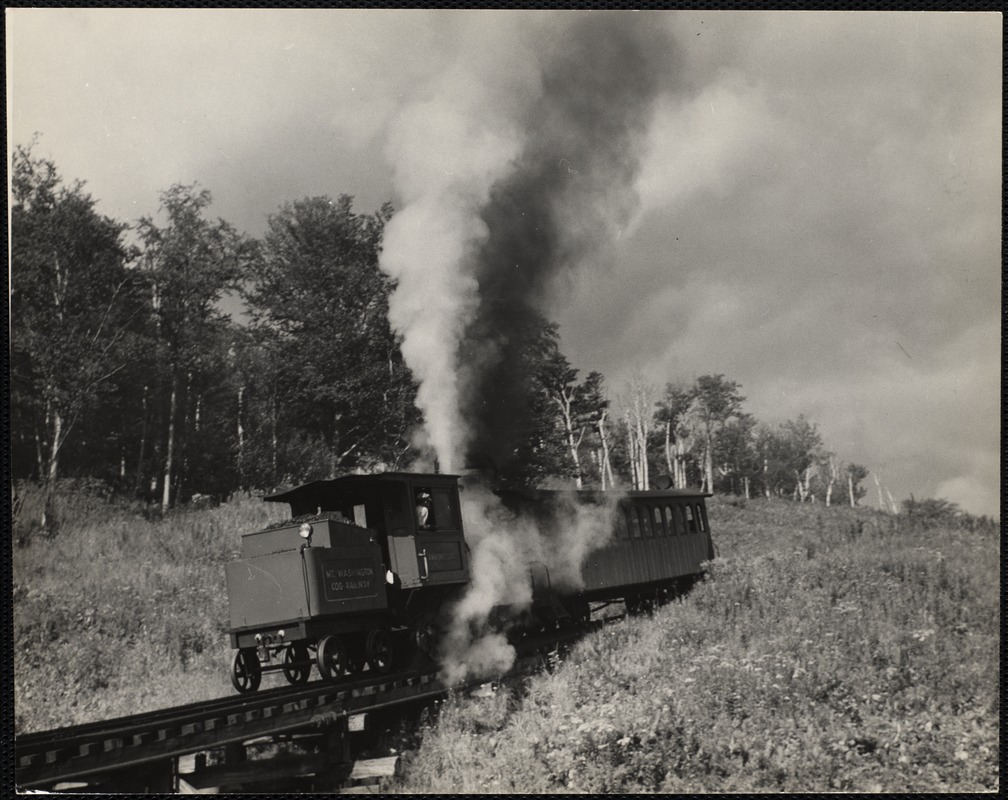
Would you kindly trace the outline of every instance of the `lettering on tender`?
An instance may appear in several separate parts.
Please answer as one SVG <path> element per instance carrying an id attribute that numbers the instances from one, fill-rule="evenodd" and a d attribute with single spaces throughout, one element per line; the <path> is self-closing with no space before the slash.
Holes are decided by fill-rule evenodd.
<path id="1" fill-rule="evenodd" d="M 342 601 L 376 596 L 377 590 L 377 577 L 374 565 L 361 559 L 349 559 L 341 562 L 327 561 L 322 564 L 325 599 L 331 601 Z"/>

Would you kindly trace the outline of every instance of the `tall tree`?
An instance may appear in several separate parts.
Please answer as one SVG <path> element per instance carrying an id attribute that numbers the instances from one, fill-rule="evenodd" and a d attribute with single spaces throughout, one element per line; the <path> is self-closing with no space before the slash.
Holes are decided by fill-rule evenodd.
<path id="1" fill-rule="evenodd" d="M 759 474 L 760 464 L 754 446 L 753 432 L 757 422 L 752 415 L 740 411 L 725 423 L 715 436 L 715 450 L 718 454 L 717 467 L 717 474 L 730 491 L 735 494 L 743 494 L 746 498 L 750 497 L 752 481 Z"/>
<path id="2" fill-rule="evenodd" d="M 690 409 L 693 399 L 693 391 L 688 388 L 667 383 L 664 396 L 657 404 L 655 412 L 655 426 L 664 433 L 664 451 L 667 469 L 675 487 L 684 489 L 687 485 L 686 457 L 693 444 L 693 435 L 690 414 Z"/>
<path id="3" fill-rule="evenodd" d="M 122 238 L 126 226 L 97 213 L 94 201 L 79 181 L 65 186 L 53 162 L 34 156 L 30 145 L 16 147 L 12 158 L 11 257 L 11 311 L 12 398 L 19 427 L 34 432 L 38 475 L 45 487 L 41 526 L 48 531 L 56 530 L 55 489 L 64 446 L 79 421 L 95 404 L 124 365 L 121 344 L 138 311 L 133 276 L 127 268 L 129 254 Z"/>
<path id="4" fill-rule="evenodd" d="M 624 423 L 626 431 L 627 451 L 632 489 L 645 491 L 650 485 L 649 443 L 651 442 L 651 427 L 654 403 L 655 388 L 638 376 L 634 376 L 627 384 L 621 399 L 624 407 Z"/>
<path id="5" fill-rule="evenodd" d="M 851 507 L 856 506 L 859 500 L 865 495 L 867 490 L 859 484 L 868 476 L 869 472 L 867 468 L 859 464 L 851 463 L 846 466 L 844 471 L 846 476 L 849 502 Z"/>
<path id="6" fill-rule="evenodd" d="M 161 496 L 161 509 L 170 507 L 178 477 L 178 444 L 194 421 L 195 406 L 190 403 L 190 395 L 201 376 L 215 375 L 216 357 L 211 357 L 212 344 L 220 341 L 220 330 L 227 326 L 229 318 L 220 310 L 219 303 L 225 291 L 235 287 L 253 253 L 253 245 L 224 220 L 206 220 L 205 213 L 212 200 L 210 192 L 193 185 L 176 184 L 161 194 L 161 211 L 166 221 L 161 225 L 150 217 L 141 218 L 137 229 L 142 245 L 142 265 L 150 284 L 156 331 L 165 368 L 167 406 L 164 418 Z"/>
<path id="7" fill-rule="evenodd" d="M 601 489 L 613 484 L 613 474 L 609 456 L 609 436 L 607 423 L 609 404 L 604 385 L 604 376 L 599 371 L 591 371 L 579 386 L 577 419 L 585 433 L 585 440 L 597 457 L 598 480 Z"/>
<path id="8" fill-rule="evenodd" d="M 582 464 L 581 453 L 582 444 L 604 435 L 604 427 L 600 429 L 599 424 L 608 406 L 602 386 L 603 380 L 601 373 L 591 372 L 582 383 L 577 380 L 578 370 L 572 367 L 559 348 L 559 341 L 555 339 L 549 344 L 540 377 L 543 387 L 554 408 L 562 438 L 571 459 L 572 471 L 577 489 L 583 488 L 585 481 L 585 468 Z M 606 468 L 604 458 L 600 466 L 603 473 Z"/>
<path id="9" fill-rule="evenodd" d="M 694 385 L 691 411 L 698 420 L 704 446 L 704 479 L 707 491 L 714 492 L 714 436 L 730 419 L 739 415 L 742 402 L 746 399 L 738 393 L 741 385 L 733 381 L 727 380 L 723 374 L 700 376 Z"/>
<path id="10" fill-rule="evenodd" d="M 318 436 L 317 444 L 328 453 L 330 474 L 358 466 L 402 465 L 410 448 L 410 432 L 420 418 L 415 406 L 415 385 L 387 319 L 388 297 L 393 285 L 391 279 L 379 270 L 378 262 L 384 226 L 393 212 L 388 204 L 373 214 L 356 214 L 352 208 L 352 198 L 345 195 L 334 201 L 326 197 L 310 197 L 283 206 L 271 218 L 245 294 L 260 343 L 273 350 L 275 409 L 283 418 L 273 420 L 295 438 Z"/>
<path id="11" fill-rule="evenodd" d="M 804 415 L 799 415 L 798 419 L 785 422 L 780 428 L 785 442 L 789 468 L 795 480 L 794 496 L 803 502 L 810 497 L 810 481 L 816 465 L 822 459 L 822 439 L 815 424 L 806 419 Z"/>

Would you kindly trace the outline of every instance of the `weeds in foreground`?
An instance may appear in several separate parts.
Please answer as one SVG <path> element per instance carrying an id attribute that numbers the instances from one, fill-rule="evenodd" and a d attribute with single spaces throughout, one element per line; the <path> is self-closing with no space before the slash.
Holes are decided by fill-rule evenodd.
<path id="1" fill-rule="evenodd" d="M 176 512 L 158 520 L 145 518 L 142 507 L 71 488 L 61 494 L 62 525 L 54 537 L 14 526 L 13 575 L 15 730 L 24 732 L 74 724 L 219 696 L 231 691 L 228 675 L 230 653 L 223 565 L 238 553 L 241 534 L 263 526 L 285 510 L 245 495 L 217 508 Z M 33 502 L 32 490 L 26 489 L 26 507 Z M 26 526 L 34 518 L 22 514 Z"/>

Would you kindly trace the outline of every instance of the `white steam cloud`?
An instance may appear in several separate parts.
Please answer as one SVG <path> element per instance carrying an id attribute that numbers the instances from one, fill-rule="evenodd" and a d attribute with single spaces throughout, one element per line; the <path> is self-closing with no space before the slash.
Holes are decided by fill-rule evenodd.
<path id="1" fill-rule="evenodd" d="M 605 544 L 612 532 L 617 496 L 610 492 L 597 503 L 579 503 L 571 496 L 557 495 L 549 520 L 544 520 L 518 514 L 504 507 L 499 498 L 482 485 L 468 485 L 462 493 L 462 511 L 466 524 L 466 535 L 472 551 L 470 566 L 471 583 L 466 593 L 453 609 L 442 651 L 442 665 L 446 678 L 453 683 L 469 676 L 489 676 L 504 673 L 512 664 L 516 654 L 503 632 L 495 629 L 491 621 L 493 610 L 505 606 L 512 614 L 527 609 L 533 600 L 530 565 L 539 565 L 539 573 L 548 575 L 551 587 L 561 590 L 575 590 L 581 587 L 581 568 L 586 555 Z"/>
<path id="2" fill-rule="evenodd" d="M 385 152 L 393 167 L 397 189 L 405 204 L 386 226 L 380 265 L 398 283 L 389 305 L 390 324 L 403 338 L 403 355 L 419 384 L 417 403 L 424 415 L 426 439 L 443 472 L 455 472 L 463 467 L 468 438 L 462 415 L 458 357 L 459 345 L 478 305 L 478 282 L 464 267 L 468 254 L 488 235 L 479 213 L 494 183 L 508 172 L 523 143 L 521 133 L 515 122 L 537 90 L 538 75 L 533 42 L 520 19 L 494 15 L 489 20 L 466 16 L 457 35 L 465 43 L 453 65 L 419 92 L 420 98 L 404 106 L 393 121 Z"/>

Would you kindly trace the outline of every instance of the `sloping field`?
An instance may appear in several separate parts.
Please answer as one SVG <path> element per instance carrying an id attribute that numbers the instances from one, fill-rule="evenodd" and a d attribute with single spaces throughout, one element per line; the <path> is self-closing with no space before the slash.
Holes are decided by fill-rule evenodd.
<path id="1" fill-rule="evenodd" d="M 409 791 L 559 791 L 631 792 L 861 790 L 911 791 L 996 790 L 998 756 L 999 532 L 916 528 L 870 511 L 763 501 L 737 505 L 714 498 L 710 522 L 720 552 L 707 582 L 650 618 L 629 619 L 585 639 L 553 674 L 534 677 L 521 697 L 502 691 L 490 698 L 451 699 L 422 731 L 422 744 L 405 758 L 405 778 L 393 788 Z M 223 566 L 238 550 L 240 533 L 264 526 L 286 511 L 246 496 L 218 508 L 147 520 L 139 510 L 82 492 L 70 492 L 63 499 L 65 525 L 52 539 L 14 524 L 15 721 L 17 733 L 73 724 L 230 694 Z M 29 495 L 21 518 L 33 517 Z"/>
<path id="2" fill-rule="evenodd" d="M 714 500 L 710 516 L 720 553 L 709 578 L 683 601 L 664 607 L 651 618 L 628 619 L 582 641 L 555 673 L 534 678 L 521 699 L 502 691 L 492 698 L 453 699 L 423 731 L 421 746 L 409 756 L 402 791 L 481 792 L 954 791 L 992 791 L 998 786 L 999 533 L 912 529 L 869 511 L 752 501 L 741 507 Z"/>

